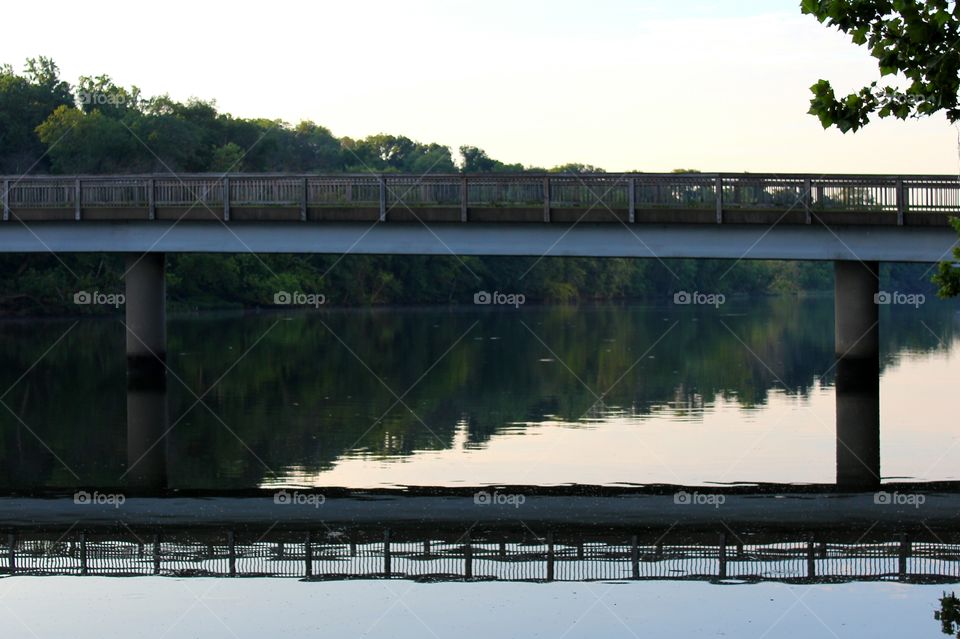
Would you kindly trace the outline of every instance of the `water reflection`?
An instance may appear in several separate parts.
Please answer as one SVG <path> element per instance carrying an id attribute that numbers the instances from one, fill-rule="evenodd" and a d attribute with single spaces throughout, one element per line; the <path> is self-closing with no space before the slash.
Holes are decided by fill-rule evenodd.
<path id="1" fill-rule="evenodd" d="M 421 309 L 329 312 L 288 316 L 274 314 L 185 317 L 171 320 L 167 402 L 158 388 L 132 387 L 124 400 L 123 327 L 116 321 L 69 322 L 7 323 L 0 338 L 3 387 L 13 385 L 3 402 L 12 409 L 0 417 L 0 450 L 7 486 L 154 485 L 189 488 L 241 488 L 273 483 L 359 485 L 369 475 L 410 470 L 394 483 L 439 483 L 431 464 L 462 464 L 469 454 L 473 483 L 515 482 L 503 469 L 531 464 L 531 452 L 550 459 L 550 482 L 610 483 L 617 481 L 649 481 L 654 465 L 660 482 L 691 483 L 691 468 L 714 468 L 707 481 L 781 481 L 776 459 L 745 473 L 737 465 L 767 456 L 763 447 L 773 443 L 788 456 L 810 444 L 817 481 L 859 481 L 857 472 L 879 473 L 879 443 L 868 433 L 834 432 L 833 383 L 844 389 L 835 416 L 872 410 L 877 388 L 862 385 L 877 376 L 834 363 L 831 301 L 794 299 L 732 304 L 722 310 L 647 306 L 525 309 L 519 312 L 476 312 L 471 309 Z M 931 306 L 883 314 L 880 371 L 888 372 L 914 357 L 946 354 L 956 340 L 954 306 Z M 853 458 L 820 449 L 837 435 L 863 449 Z M 636 473 L 602 474 L 623 454 L 635 456 Z M 523 483 L 542 483 L 534 471 Z M 414 460 L 405 470 L 394 461 Z M 805 474 L 785 481 L 809 481 Z"/>
<path id="2" fill-rule="evenodd" d="M 424 580 L 571 581 L 612 580 L 686 580 L 811 583 L 894 580 L 909 583 L 952 583 L 960 579 L 960 530 L 953 518 L 959 498 L 955 492 L 929 492 L 924 511 L 812 491 L 778 494 L 723 492 L 722 514 L 655 493 L 561 494 L 531 492 L 519 507 L 498 509 L 495 504 L 479 503 L 473 496 L 439 491 L 406 495 L 332 494 L 315 508 L 306 500 L 276 500 L 276 495 L 167 497 L 130 497 L 117 506 L 106 499 L 0 498 L 0 512 L 13 526 L 0 542 L 0 574 L 130 575 L 295 577 L 312 579 L 397 578 Z"/>
<path id="3" fill-rule="evenodd" d="M 126 434 L 127 450 L 127 469 L 121 479 L 126 486 L 137 488 L 166 488 L 168 484 L 168 431 L 171 425 L 168 416 L 168 399 L 166 375 L 160 372 L 145 378 L 129 378 L 127 392 L 127 430 Z"/>

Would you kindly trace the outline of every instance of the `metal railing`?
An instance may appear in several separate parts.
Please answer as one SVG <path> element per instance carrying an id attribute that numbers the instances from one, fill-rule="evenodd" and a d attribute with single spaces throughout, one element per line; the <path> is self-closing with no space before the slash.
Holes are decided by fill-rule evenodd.
<path id="1" fill-rule="evenodd" d="M 524 580 L 534 581 L 647 580 L 683 579 L 806 582 L 865 580 L 893 580 L 919 582 L 943 582 L 960 580 L 960 544 L 910 538 L 906 533 L 868 541 L 832 540 L 824 536 L 784 535 L 756 542 L 723 532 L 714 535 L 715 543 L 659 535 L 644 540 L 636 536 L 546 535 L 538 537 L 530 533 L 483 538 L 396 535 L 388 529 L 356 531 L 269 531 L 269 535 L 209 530 L 196 531 L 163 529 L 150 532 L 117 531 L 11 532 L 0 539 L 0 575 L 52 575 L 266 576 L 333 579 L 368 578 Z"/>
<path id="2" fill-rule="evenodd" d="M 158 208 L 207 209 L 229 220 L 230 209 L 263 208 L 300 210 L 300 219 L 307 220 L 307 209 L 337 208 L 378 210 L 382 221 L 390 210 L 408 208 L 459 209 L 459 221 L 468 221 L 471 209 L 544 209 L 543 221 L 550 222 L 552 211 L 616 211 L 632 222 L 640 211 L 716 211 L 716 222 L 724 222 L 724 212 L 741 211 L 806 212 L 807 222 L 820 211 L 890 213 L 900 224 L 909 213 L 960 213 L 960 179 L 954 176 L 711 174 L 467 174 L 418 176 L 395 174 L 290 175 L 286 174 L 59 176 L 0 177 L 4 221 L 19 212 L 59 210 L 74 211 L 77 220 L 88 209 L 147 210 L 153 220 Z"/>

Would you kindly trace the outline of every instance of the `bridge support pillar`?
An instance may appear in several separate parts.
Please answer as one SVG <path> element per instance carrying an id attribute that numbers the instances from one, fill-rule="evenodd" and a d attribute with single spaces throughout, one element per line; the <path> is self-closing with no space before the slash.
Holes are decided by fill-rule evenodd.
<path id="1" fill-rule="evenodd" d="M 125 281 L 126 349 L 129 374 L 133 377 L 165 377 L 166 338 L 165 311 L 165 256 L 161 253 L 148 253 L 127 256 Z"/>
<path id="2" fill-rule="evenodd" d="M 166 431 L 169 426 L 168 421 L 167 395 L 165 386 L 137 385 L 131 382 L 127 391 L 127 468 L 124 480 L 127 486 L 146 489 L 165 489 L 168 484 L 168 474 L 167 470 L 168 456 Z M 145 378 L 139 378 L 139 382 L 145 382 Z"/>
<path id="3" fill-rule="evenodd" d="M 879 381 L 879 313 L 875 298 L 879 290 L 878 262 L 836 261 L 835 266 L 835 338 L 836 370 L 836 483 L 841 490 L 875 490 L 880 484 Z"/>
<path id="4" fill-rule="evenodd" d="M 166 358 L 165 277 L 165 256 L 161 253 L 128 255 L 126 262 L 125 291 L 127 378 L 127 473 L 124 480 L 129 487 L 160 489 L 167 487 L 167 449 L 165 433 L 168 426 Z"/>

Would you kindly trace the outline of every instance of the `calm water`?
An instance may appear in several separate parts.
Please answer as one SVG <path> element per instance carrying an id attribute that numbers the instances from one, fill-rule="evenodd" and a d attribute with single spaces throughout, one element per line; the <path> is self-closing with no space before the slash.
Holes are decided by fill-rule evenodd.
<path id="1" fill-rule="evenodd" d="M 945 636 L 936 617 L 960 572 L 960 532 L 953 523 L 956 495 L 931 487 L 923 508 L 891 509 L 873 498 L 814 489 L 761 490 L 701 509 L 658 494 L 600 499 L 586 517 L 572 493 L 551 504 L 519 485 L 636 484 L 833 483 L 836 477 L 835 382 L 832 299 L 732 301 L 719 308 L 663 305 L 611 305 L 570 307 L 389 309 L 184 316 L 170 318 L 167 392 L 127 390 L 123 326 L 119 319 L 0 322 L 0 493 L 0 549 L 0 632 L 13 636 L 179 636 L 186 628 L 213 637 L 302 636 L 333 631 L 337 636 L 436 637 L 839 636 Z M 956 430 L 955 389 L 960 370 L 960 318 L 956 305 L 930 302 L 919 308 L 881 309 L 881 472 L 886 482 L 960 480 L 960 436 Z M 291 486 L 328 487 L 471 486 L 512 483 L 530 502 L 501 522 L 467 490 L 423 504 L 410 494 L 340 496 L 333 490 L 323 508 L 280 504 L 270 490 L 213 496 L 213 491 Z M 122 508 L 78 502 L 72 487 L 119 489 L 131 495 Z M 610 510 L 648 518 L 638 530 L 596 524 Z M 437 584 L 398 580 L 433 573 L 454 581 Z M 141 494 L 137 488 L 197 489 L 196 493 Z M 26 575 L 81 575 L 140 574 L 136 579 Z M 24 494 L 40 488 L 68 488 L 35 498 Z M 238 573 L 277 577 L 222 579 Z"/>
<path id="2" fill-rule="evenodd" d="M 692 485 L 745 482 L 833 483 L 835 476 L 833 304 L 831 299 L 731 301 L 719 308 L 664 305 L 611 305 L 570 307 L 338 310 L 299 313 L 219 314 L 173 317 L 169 321 L 168 435 L 150 453 L 161 454 L 169 487 L 227 489 L 282 485 L 370 487 L 414 485 L 666 483 Z M 117 319 L 4 322 L 0 334 L 0 391 L 7 389 L 0 421 L 0 485 L 6 487 L 122 486 L 140 455 L 127 455 L 128 425 L 123 325 Z M 960 478 L 960 435 L 956 428 L 954 387 L 960 374 L 960 316 L 955 305 L 930 301 L 920 308 L 884 308 L 881 317 L 881 468 L 884 480 L 952 480 Z"/>

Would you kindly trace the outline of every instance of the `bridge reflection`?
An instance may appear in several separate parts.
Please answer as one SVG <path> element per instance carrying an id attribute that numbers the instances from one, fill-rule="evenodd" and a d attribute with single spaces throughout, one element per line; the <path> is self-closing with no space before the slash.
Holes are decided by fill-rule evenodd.
<path id="1" fill-rule="evenodd" d="M 5 536 L 0 551 L 0 573 L 8 575 L 196 576 L 217 577 L 261 576 L 318 579 L 395 578 L 424 580 L 573 581 L 610 580 L 700 580 L 773 581 L 803 583 L 893 580 L 918 583 L 956 582 L 960 577 L 960 531 L 910 529 L 907 533 L 823 529 L 815 532 L 739 531 L 731 527 L 696 531 L 679 527 L 644 531 L 634 534 L 619 530 L 587 531 L 563 526 L 541 533 L 529 527 L 499 531 L 479 531 L 464 521 L 462 529 L 444 532 L 380 527 L 319 528 L 306 531 L 175 528 L 62 530 L 50 529 L 19 529 Z"/>

